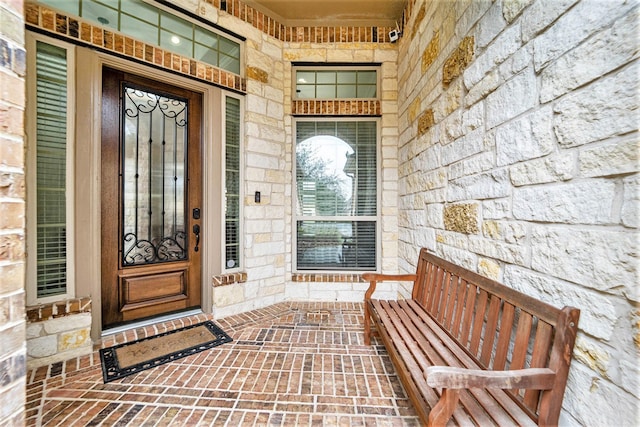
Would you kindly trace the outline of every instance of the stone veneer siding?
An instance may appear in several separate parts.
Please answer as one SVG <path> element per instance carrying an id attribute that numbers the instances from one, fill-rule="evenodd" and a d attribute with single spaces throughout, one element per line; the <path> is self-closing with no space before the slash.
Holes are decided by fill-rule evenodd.
<path id="1" fill-rule="evenodd" d="M 0 87 L 0 426 L 19 426 L 24 424 L 25 415 L 24 411 L 26 378 L 25 313 L 25 300 L 24 283 L 25 271 L 24 254 L 25 220 L 24 149 L 25 65 L 25 46 L 22 1 L 0 1 Z"/>
<path id="2" fill-rule="evenodd" d="M 413 271 L 418 248 L 426 245 L 444 257 L 555 304 L 573 304 L 583 309 L 579 335 L 561 420 L 564 424 L 607 425 L 635 425 L 640 393 L 637 381 L 640 340 L 637 285 L 638 168 L 637 95 L 637 4 L 620 0 L 518 0 L 429 2 L 425 0 L 409 0 L 405 14 L 404 36 L 394 45 L 379 39 L 380 29 L 287 28 L 237 1 L 175 0 L 183 8 L 246 37 L 247 74 L 244 119 L 245 195 L 261 190 L 264 200 L 258 205 L 248 196 L 244 204 L 245 279 L 214 288 L 215 316 L 234 314 L 288 299 L 361 299 L 366 282 L 318 282 L 292 272 L 292 112 L 298 110 L 291 97 L 291 62 L 378 62 L 382 64 L 382 95 L 379 108 L 382 127 L 382 272 Z M 21 345 L 25 326 L 9 335 Z M 382 291 L 392 296 L 407 289 L 392 287 Z M 312 113 L 325 107 L 300 107 Z"/>
<path id="3" fill-rule="evenodd" d="M 398 78 L 399 119 L 400 265 L 403 271 L 414 272 L 418 248 L 426 246 L 441 256 L 557 306 L 571 304 L 583 310 L 560 423 L 600 426 L 637 424 L 640 392 L 638 362 L 640 354 L 640 321 L 638 285 L 638 203 L 639 199 L 638 130 L 638 3 L 613 0 L 436 1 L 410 0 L 404 28 L 413 29 L 399 41 Z"/>
<path id="4" fill-rule="evenodd" d="M 27 346 L 27 367 L 30 369 L 66 360 L 89 353 L 93 350 L 93 343 L 90 336 L 91 322 L 91 298 L 77 298 L 58 302 L 27 307 L 26 312 L 28 324 L 26 332 Z"/>
<path id="5" fill-rule="evenodd" d="M 286 300 L 361 301 L 368 284 L 361 281 L 356 274 L 352 280 L 343 280 L 337 275 L 322 276 L 324 281 L 304 280 L 292 270 L 292 227 L 293 116 L 344 115 L 379 117 L 381 122 L 381 190 L 384 203 L 381 207 L 382 269 L 389 272 L 397 271 L 397 143 L 398 133 L 397 110 L 397 46 L 377 37 L 375 41 L 367 36 L 383 29 L 324 28 L 287 28 L 273 32 L 273 24 L 268 17 L 257 20 L 233 8 L 230 14 L 218 9 L 221 3 L 214 0 L 211 7 L 202 2 L 196 7 L 189 0 L 179 0 L 174 3 L 245 37 L 247 79 L 244 116 L 244 193 L 244 268 L 247 280 L 214 287 L 214 315 L 218 317 L 256 309 Z M 295 101 L 292 96 L 292 62 L 345 63 L 381 63 L 381 98 L 377 101 L 324 102 L 312 101 Z M 392 285 L 380 285 L 380 295 L 397 296 L 397 289 Z M 256 190 L 261 192 L 261 202 L 256 204 L 252 195 Z M 385 37 L 389 29 L 384 29 Z"/>

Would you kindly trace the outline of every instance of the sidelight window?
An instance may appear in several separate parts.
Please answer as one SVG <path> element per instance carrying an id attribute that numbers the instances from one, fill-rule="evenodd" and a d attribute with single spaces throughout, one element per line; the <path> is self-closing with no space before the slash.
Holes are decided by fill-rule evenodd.
<path id="1" fill-rule="evenodd" d="M 235 269 L 240 268 L 241 251 L 240 230 L 241 223 L 240 218 L 240 181 L 241 177 L 240 170 L 241 166 L 240 143 L 240 99 L 226 96 L 225 101 L 225 216 L 225 265 L 227 269 Z"/>
<path id="2" fill-rule="evenodd" d="M 74 100 L 72 87 L 74 54 L 69 45 L 56 41 L 45 42 L 39 39 L 28 38 L 28 68 L 34 77 L 28 84 L 27 131 L 33 143 L 28 145 L 27 164 L 34 172 L 30 177 L 31 190 L 28 195 L 27 206 L 27 216 L 28 228 L 36 231 L 29 234 L 27 242 L 28 258 L 27 278 L 30 302 L 44 302 L 65 297 L 71 295 L 74 274 L 71 262 L 73 250 L 73 150 L 73 104 Z"/>

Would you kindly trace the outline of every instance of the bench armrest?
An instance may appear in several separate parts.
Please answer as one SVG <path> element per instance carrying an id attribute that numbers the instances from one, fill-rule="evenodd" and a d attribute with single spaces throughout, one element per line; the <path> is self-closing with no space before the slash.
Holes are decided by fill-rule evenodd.
<path id="1" fill-rule="evenodd" d="M 369 287 L 365 294 L 365 301 L 370 300 L 372 295 L 375 291 L 377 283 L 385 281 L 411 281 L 415 282 L 417 278 L 417 274 L 393 274 L 371 273 L 363 273 L 362 276 L 363 279 L 370 282 Z"/>
<path id="2" fill-rule="evenodd" d="M 434 366 L 426 369 L 425 375 L 427 383 L 430 387 L 439 387 L 451 389 L 486 388 L 519 389 L 529 389 L 544 390 L 553 388 L 556 377 L 555 372 L 548 368 L 530 368 L 518 370 L 504 371 L 480 370 L 441 366 Z"/>
<path id="3" fill-rule="evenodd" d="M 444 427 L 455 411 L 459 399 L 460 389 L 479 388 L 526 389 L 544 390 L 553 388 L 556 377 L 555 371 L 547 368 L 531 368 L 508 371 L 502 371 L 480 370 L 441 366 L 434 366 L 426 369 L 425 376 L 429 386 L 442 388 L 442 393 L 439 401 L 430 411 L 428 421 L 428 427 Z"/>

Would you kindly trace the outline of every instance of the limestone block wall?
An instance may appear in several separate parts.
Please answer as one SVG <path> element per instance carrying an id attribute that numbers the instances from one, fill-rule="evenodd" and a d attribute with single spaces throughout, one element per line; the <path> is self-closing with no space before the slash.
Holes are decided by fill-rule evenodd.
<path id="1" fill-rule="evenodd" d="M 439 255 L 555 305 L 574 305 L 583 311 L 561 422 L 568 425 L 636 425 L 638 418 L 639 399 L 640 313 L 638 309 L 638 122 L 638 3 L 619 0 L 513 0 L 439 2 L 410 0 L 398 57 L 399 143 L 399 246 L 401 270 L 413 271 L 418 248 L 426 245 Z"/>
<path id="2" fill-rule="evenodd" d="M 26 308 L 27 326 L 26 330 L 27 348 L 27 368 L 31 369 L 91 353 L 93 346 L 90 334 L 91 326 L 91 298 L 79 298 L 59 302 L 28 307 Z"/>
<path id="3" fill-rule="evenodd" d="M 24 283 L 25 269 L 24 242 L 25 230 L 24 144 L 25 70 L 25 51 L 23 5 L 21 0 L 0 1 L 0 86 L 0 426 L 19 426 L 24 424 L 24 411 L 26 375 L 25 315 L 24 311 L 25 303 Z"/>
<path id="4" fill-rule="evenodd" d="M 367 286 L 360 278 L 349 275 L 336 275 L 308 278 L 292 271 L 292 201 L 293 139 L 292 114 L 325 114 L 328 109 L 335 114 L 345 113 L 337 106 L 323 104 L 316 109 L 292 101 L 291 62 L 382 63 L 381 100 L 374 105 L 358 103 L 348 106 L 351 112 L 381 116 L 382 198 L 382 270 L 392 272 L 397 271 L 397 139 L 397 47 L 386 40 L 388 29 L 304 27 L 285 27 L 241 2 L 223 4 L 216 0 L 201 1 L 175 0 L 176 4 L 246 38 L 245 47 L 246 94 L 244 98 L 243 132 L 244 226 L 243 235 L 244 253 L 241 280 L 214 280 L 213 310 L 216 316 L 225 316 L 266 306 L 287 299 L 361 301 Z M 391 285 L 386 290 L 383 285 L 381 291 L 395 297 L 398 291 Z M 260 204 L 253 201 L 256 190 L 262 194 Z M 372 33 L 381 35 L 373 39 Z"/>

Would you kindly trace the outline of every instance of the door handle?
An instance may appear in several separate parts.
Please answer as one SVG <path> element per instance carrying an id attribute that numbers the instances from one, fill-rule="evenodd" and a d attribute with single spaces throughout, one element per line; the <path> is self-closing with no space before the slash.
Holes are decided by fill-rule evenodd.
<path id="1" fill-rule="evenodd" d="M 200 235 L 200 227 L 198 224 L 194 224 L 193 227 L 193 233 L 195 234 L 196 240 L 194 251 L 197 252 L 199 251 Z"/>

